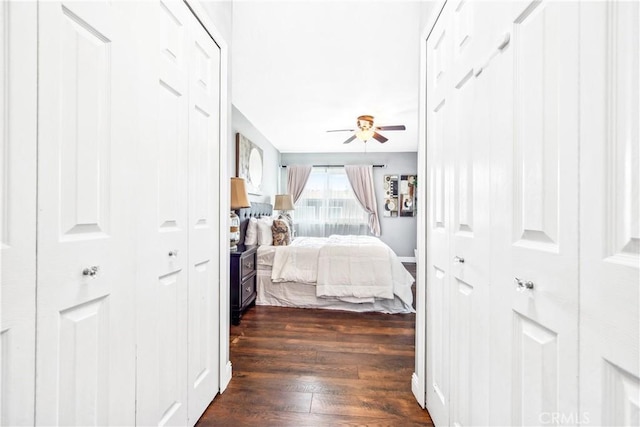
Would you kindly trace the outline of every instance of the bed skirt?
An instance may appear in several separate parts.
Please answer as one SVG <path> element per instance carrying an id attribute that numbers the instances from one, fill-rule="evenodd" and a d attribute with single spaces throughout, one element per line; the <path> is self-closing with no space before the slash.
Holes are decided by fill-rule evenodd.
<path id="1" fill-rule="evenodd" d="M 349 303 L 330 297 L 316 297 L 316 285 L 292 282 L 286 282 L 272 283 L 271 278 L 271 269 L 258 267 L 256 285 L 257 290 L 256 305 L 261 305 L 304 308 L 315 308 L 361 312 L 379 312 L 391 314 L 402 313 L 415 313 L 414 309 L 406 304 L 396 296 L 394 299 L 382 299 L 367 303 Z"/>

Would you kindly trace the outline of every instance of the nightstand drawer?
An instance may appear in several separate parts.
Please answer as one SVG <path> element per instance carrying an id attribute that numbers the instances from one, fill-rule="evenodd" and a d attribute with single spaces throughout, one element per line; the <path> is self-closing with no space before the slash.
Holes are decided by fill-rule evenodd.
<path id="1" fill-rule="evenodd" d="M 255 295 L 256 289 L 256 275 L 255 275 L 242 283 L 241 296 L 242 305 L 244 305 L 251 297 Z"/>
<path id="2" fill-rule="evenodd" d="M 256 251 L 241 258 L 241 277 L 243 281 L 254 272 L 256 267 L 255 265 L 256 257 Z"/>
<path id="3" fill-rule="evenodd" d="M 257 246 L 249 246 L 239 245 L 236 251 L 230 252 L 230 303 L 232 324 L 236 325 L 239 324 L 241 318 L 245 310 L 246 310 L 254 304 L 256 297 L 256 256 Z"/>

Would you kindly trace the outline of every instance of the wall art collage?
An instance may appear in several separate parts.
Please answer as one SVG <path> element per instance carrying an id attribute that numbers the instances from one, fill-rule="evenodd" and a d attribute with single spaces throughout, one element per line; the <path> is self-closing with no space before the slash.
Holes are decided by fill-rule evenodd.
<path id="1" fill-rule="evenodd" d="M 412 217 L 416 215 L 417 178 L 417 175 L 384 175 L 384 208 L 383 217 Z"/>

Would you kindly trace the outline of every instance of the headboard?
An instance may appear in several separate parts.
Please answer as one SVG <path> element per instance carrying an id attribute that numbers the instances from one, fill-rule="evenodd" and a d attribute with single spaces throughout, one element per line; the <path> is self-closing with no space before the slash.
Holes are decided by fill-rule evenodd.
<path id="1" fill-rule="evenodd" d="M 273 207 L 270 203 L 265 203 L 251 202 L 251 207 L 239 209 L 237 213 L 240 220 L 240 244 L 243 244 L 247 226 L 250 218 L 252 217 L 259 218 L 263 216 L 271 216 L 273 211 Z"/>

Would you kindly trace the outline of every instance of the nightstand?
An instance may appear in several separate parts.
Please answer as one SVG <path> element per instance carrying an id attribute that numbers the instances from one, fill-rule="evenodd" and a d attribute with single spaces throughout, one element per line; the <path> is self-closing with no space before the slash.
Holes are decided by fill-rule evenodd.
<path id="1" fill-rule="evenodd" d="M 231 320 L 234 325 L 238 325 L 243 314 L 250 306 L 255 304 L 256 294 L 256 258 L 257 246 L 252 246 L 238 245 L 237 250 L 230 252 L 230 290 Z"/>

